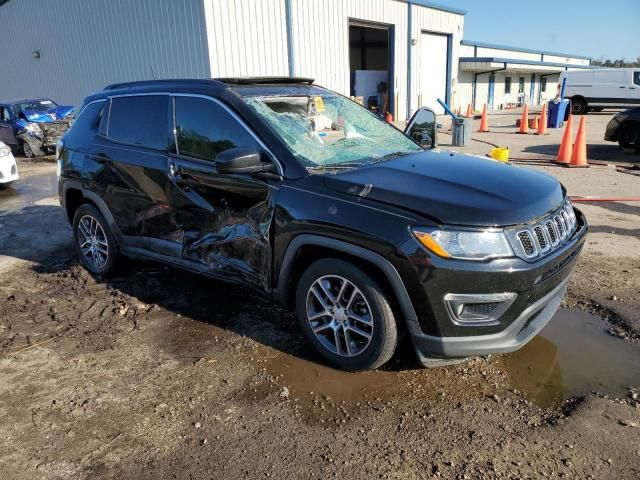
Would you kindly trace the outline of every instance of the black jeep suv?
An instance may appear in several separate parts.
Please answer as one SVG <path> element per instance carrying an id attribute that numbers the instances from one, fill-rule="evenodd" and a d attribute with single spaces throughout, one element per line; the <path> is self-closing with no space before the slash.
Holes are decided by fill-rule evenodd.
<path id="1" fill-rule="evenodd" d="M 162 80 L 111 85 L 87 98 L 73 126 L 58 146 L 60 200 L 71 222 L 78 254 L 86 269 L 99 276 L 110 274 L 120 256 L 147 258 L 262 291 L 295 309 L 302 329 L 318 351 L 339 368 L 354 370 L 377 368 L 392 358 L 400 329 L 408 332 L 420 363 L 427 366 L 465 357 L 515 351 L 539 332 L 558 308 L 588 230 L 584 216 L 572 206 L 563 187 L 552 177 L 531 170 L 475 156 L 456 154 L 436 148 L 435 116 L 431 110 L 419 109 L 403 133 L 351 100 L 313 84 L 308 78 L 232 78 L 213 80 Z"/>

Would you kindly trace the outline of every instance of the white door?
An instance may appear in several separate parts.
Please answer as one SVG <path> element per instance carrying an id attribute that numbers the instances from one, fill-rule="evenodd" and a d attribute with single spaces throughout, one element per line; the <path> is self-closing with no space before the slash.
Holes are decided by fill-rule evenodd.
<path id="1" fill-rule="evenodd" d="M 447 36 L 438 34 L 427 33 L 423 33 L 421 37 L 420 48 L 421 53 L 420 70 L 420 106 L 425 106 L 431 108 L 438 114 L 444 113 L 444 110 L 435 99 L 439 98 L 445 101 L 447 86 Z"/>

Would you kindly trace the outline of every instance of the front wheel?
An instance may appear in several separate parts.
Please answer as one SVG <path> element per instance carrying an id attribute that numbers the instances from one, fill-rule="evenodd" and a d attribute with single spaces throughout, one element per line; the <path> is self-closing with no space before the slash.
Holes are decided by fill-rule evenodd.
<path id="1" fill-rule="evenodd" d="M 93 205 L 83 204 L 75 211 L 73 225 L 74 240 L 78 255 L 84 267 L 95 275 L 106 276 L 114 271 L 118 252 L 117 245 L 106 221 L 102 215 Z"/>
<path id="2" fill-rule="evenodd" d="M 373 369 L 380 367 L 392 357 L 397 343 L 397 325 L 391 306 L 380 286 L 369 276 L 352 264 L 341 260 L 328 258 L 317 261 L 307 268 L 299 281 L 296 292 L 296 306 L 297 316 L 302 329 L 309 340 L 320 354 L 339 368 L 350 371 Z"/>
<path id="3" fill-rule="evenodd" d="M 26 158 L 30 159 L 34 158 L 35 155 L 28 142 L 23 140 L 21 143 L 23 153 Z"/>
<path id="4" fill-rule="evenodd" d="M 619 145 L 624 148 L 631 148 L 635 147 L 637 150 L 640 146 L 640 126 L 635 125 L 631 124 L 623 124 L 620 129 L 619 136 L 618 134 L 619 141 Z"/>

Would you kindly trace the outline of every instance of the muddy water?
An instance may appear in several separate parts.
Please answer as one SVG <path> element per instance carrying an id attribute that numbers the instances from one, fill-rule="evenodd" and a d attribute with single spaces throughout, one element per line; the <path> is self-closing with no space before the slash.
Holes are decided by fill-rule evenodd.
<path id="1" fill-rule="evenodd" d="M 595 392 L 622 398 L 626 397 L 629 387 L 640 387 L 640 346 L 611 336 L 607 331 L 607 324 L 598 317 L 579 311 L 561 309 L 543 331 L 520 351 L 495 358 L 493 365 L 508 375 L 508 380 L 512 387 L 528 398 L 542 406 L 558 405 L 563 399 Z M 307 360 L 294 355 L 282 355 L 268 367 L 269 373 L 278 378 L 279 385 L 286 385 L 294 396 L 304 401 L 311 401 L 317 397 L 327 398 L 336 403 L 357 404 L 375 399 L 389 400 L 407 395 L 418 396 L 424 399 L 435 397 L 451 387 L 456 389 L 462 386 L 450 376 L 453 368 L 420 369 L 413 364 L 404 368 L 353 373 L 343 372 L 323 365 L 319 359 Z M 463 384 L 467 383 L 469 391 L 485 390 L 472 377 L 460 379 Z"/>
<path id="2" fill-rule="evenodd" d="M 44 200 L 53 200 L 43 204 L 59 205 L 57 197 L 57 179 L 54 173 L 53 175 L 41 175 L 25 178 L 13 183 L 10 187 L 0 190 L 0 216 L 11 213 L 16 213 L 27 207 L 35 205 L 41 205 Z"/>
<path id="3" fill-rule="evenodd" d="M 580 396 L 593 392 L 623 398 L 627 397 L 628 387 L 640 387 L 640 346 L 612 336 L 607 332 L 607 324 L 600 318 L 581 311 L 560 309 L 554 318 L 536 338 L 519 351 L 500 357 L 497 361 L 497 366 L 508 374 L 512 385 L 538 404 L 551 405 L 564 398 Z"/>

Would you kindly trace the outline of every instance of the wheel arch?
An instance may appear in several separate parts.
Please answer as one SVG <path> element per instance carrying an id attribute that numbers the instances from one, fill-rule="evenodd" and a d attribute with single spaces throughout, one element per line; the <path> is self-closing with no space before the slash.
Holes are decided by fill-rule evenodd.
<path id="1" fill-rule="evenodd" d="M 294 286 L 306 268 L 317 259 L 331 257 L 343 259 L 355 264 L 375 279 L 386 292 L 392 296 L 391 300 L 401 312 L 404 319 L 417 322 L 417 316 L 409 295 L 398 272 L 391 262 L 379 254 L 363 247 L 339 240 L 318 235 L 308 234 L 303 234 L 295 237 L 287 246 L 278 275 L 278 280 L 274 295 L 279 302 L 288 307 L 292 306 L 295 295 Z"/>
<path id="2" fill-rule="evenodd" d="M 66 181 L 64 185 L 63 190 L 63 204 L 68 220 L 72 225 L 75 212 L 82 204 L 89 204 L 95 207 L 103 216 L 107 222 L 110 229 L 118 245 L 122 245 L 122 235 L 108 207 L 102 198 L 94 192 L 83 188 L 79 182 Z"/>

